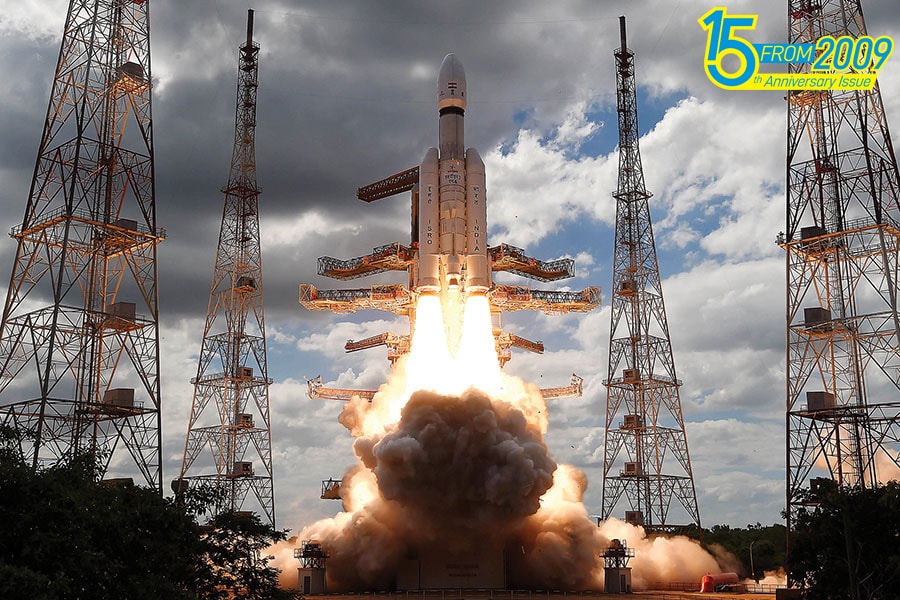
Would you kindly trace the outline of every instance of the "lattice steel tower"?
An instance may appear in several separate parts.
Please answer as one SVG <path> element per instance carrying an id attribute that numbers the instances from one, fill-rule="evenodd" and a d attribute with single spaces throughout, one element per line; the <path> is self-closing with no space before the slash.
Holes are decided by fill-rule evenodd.
<path id="1" fill-rule="evenodd" d="M 881 481 L 875 465 L 896 467 L 900 445 L 900 328 L 897 310 L 898 252 L 900 245 L 900 207 L 898 203 L 898 168 L 877 83 L 871 91 L 795 91 L 788 95 L 786 231 L 777 240 L 786 252 L 787 383 L 786 388 L 787 465 L 786 474 L 788 528 L 790 532 L 793 514 L 803 498 L 808 478 L 813 494 L 819 477 L 832 479 L 840 486 L 874 487 Z M 860 0 L 789 0 L 789 43 L 815 43 L 820 36 L 867 36 Z M 789 65 L 790 73 L 806 73 L 808 65 Z"/>
<path id="2" fill-rule="evenodd" d="M 239 49 L 235 136 L 229 181 L 224 190 L 225 202 L 197 375 L 193 380 L 194 393 L 180 478 L 172 484 L 177 491 L 184 481 L 189 485 L 204 482 L 218 487 L 224 492 L 226 504 L 217 508 L 221 511 L 241 511 L 251 491 L 264 518 L 274 527 L 275 521 L 268 390 L 270 383 L 267 368 L 261 257 L 255 155 L 256 107 L 259 45 L 253 41 L 253 13 L 249 10 L 246 41 Z M 209 460 L 196 462 L 207 451 Z"/>
<path id="3" fill-rule="evenodd" d="M 614 196 L 617 202 L 608 376 L 604 456 L 602 518 L 609 518 L 623 495 L 628 499 L 624 520 L 656 530 L 671 530 L 700 522 L 679 394 L 680 381 L 676 377 L 648 202 L 651 195 L 645 188 L 640 155 L 633 53 L 626 46 L 625 17 L 620 17 L 621 48 L 616 51 L 617 93 L 619 137 L 619 173 L 617 190 Z M 683 509 L 674 522 L 669 513 L 673 497 Z"/>
<path id="4" fill-rule="evenodd" d="M 101 459 L 103 472 L 130 475 L 138 471 L 148 485 L 162 491 L 161 464 L 157 245 L 165 236 L 156 221 L 151 108 L 151 82 L 148 3 L 123 0 L 70 0 L 54 81 L 23 222 L 10 232 L 18 244 L 0 329 L 0 392 L 4 401 L 1 420 L 19 433 L 21 453 L 36 467 L 53 464 L 76 451 L 95 452 Z"/>

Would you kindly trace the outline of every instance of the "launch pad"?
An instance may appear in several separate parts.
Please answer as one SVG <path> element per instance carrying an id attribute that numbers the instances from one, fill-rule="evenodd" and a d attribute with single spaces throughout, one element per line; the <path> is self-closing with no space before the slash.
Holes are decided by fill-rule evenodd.
<path id="1" fill-rule="evenodd" d="M 397 575 L 397 589 L 409 590 L 456 589 L 486 589 L 499 590 L 507 587 L 507 579 L 505 554 L 500 548 L 488 547 L 473 548 L 466 552 L 454 553 L 437 546 L 425 549 L 416 556 L 405 561 Z"/>

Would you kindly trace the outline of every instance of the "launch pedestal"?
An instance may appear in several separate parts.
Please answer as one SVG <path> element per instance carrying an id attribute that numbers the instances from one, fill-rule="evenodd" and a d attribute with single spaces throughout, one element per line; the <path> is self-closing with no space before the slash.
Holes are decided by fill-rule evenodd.
<path id="1" fill-rule="evenodd" d="M 398 590 L 477 589 L 506 589 L 506 579 L 504 554 L 502 549 L 488 545 L 483 547 L 473 547 L 464 552 L 454 552 L 449 549 L 439 546 L 421 549 L 406 559 L 398 573 L 396 582 Z"/>

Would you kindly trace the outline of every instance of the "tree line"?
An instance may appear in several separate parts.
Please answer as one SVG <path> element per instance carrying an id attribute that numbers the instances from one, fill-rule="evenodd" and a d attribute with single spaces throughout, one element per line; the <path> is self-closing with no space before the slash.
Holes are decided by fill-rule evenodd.
<path id="1" fill-rule="evenodd" d="M 13 430 L 0 427 L 0 598 L 37 600 L 96 599 L 167 599 L 216 600 L 228 598 L 283 599 L 298 597 L 298 593 L 277 588 L 278 571 L 261 552 L 276 541 L 287 539 L 287 530 L 275 531 L 254 513 L 214 512 L 222 502 L 215 488 L 192 487 L 175 498 L 162 498 L 156 490 L 121 481 L 101 482 L 99 462 L 89 454 L 77 454 L 50 467 L 34 469 L 21 458 Z M 784 525 L 748 525 L 745 529 L 721 525 L 687 532 L 716 556 L 728 552 L 738 562 L 734 567 L 742 577 L 761 579 L 768 572 L 788 569 L 791 580 L 802 587 L 807 600 L 900 600 L 900 483 L 893 481 L 874 489 L 841 489 L 825 480 L 796 513 L 791 534 L 790 562 L 786 564 L 786 533 Z"/>
<path id="2" fill-rule="evenodd" d="M 114 599 L 149 600 L 168 599 L 217 600 L 226 598 L 273 599 L 297 597 L 295 593 L 277 588 L 277 571 L 260 552 L 274 542 L 286 538 L 287 531 L 275 531 L 252 513 L 222 512 L 200 522 L 219 501 L 215 488 L 194 488 L 175 498 L 162 498 L 156 490 L 123 481 L 99 481 L 99 462 L 89 454 L 76 454 L 52 466 L 35 470 L 21 458 L 13 431 L 6 429 L 0 432 L 0 598 L 15 600 Z"/>
<path id="3" fill-rule="evenodd" d="M 790 551 L 786 557 L 787 542 L 785 525 L 763 526 L 759 523 L 742 528 L 719 525 L 688 533 L 714 554 L 722 547 L 738 560 L 736 569 L 742 577 L 761 578 L 770 571 L 787 573 L 792 585 L 803 589 L 803 597 L 807 600 L 900 600 L 900 483 L 892 481 L 874 488 L 847 487 L 840 489 L 833 481 L 821 479 L 815 492 L 806 491 L 795 514 L 790 539 Z"/>

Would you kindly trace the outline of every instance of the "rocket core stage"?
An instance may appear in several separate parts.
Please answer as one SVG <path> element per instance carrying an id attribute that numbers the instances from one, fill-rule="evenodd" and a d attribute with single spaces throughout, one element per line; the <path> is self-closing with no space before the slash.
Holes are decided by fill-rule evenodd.
<path id="1" fill-rule="evenodd" d="M 439 114 L 439 150 L 433 147 L 428 150 L 419 168 L 418 231 L 419 268 L 416 278 L 416 288 L 423 292 L 438 292 L 444 284 L 451 290 L 460 288 L 462 280 L 462 269 L 465 264 L 465 293 L 486 293 L 490 287 L 490 268 L 485 240 L 486 230 L 485 166 L 476 149 L 470 148 L 463 153 L 464 141 L 464 120 L 466 104 L 466 82 L 464 69 L 455 54 L 448 54 L 443 60 L 438 78 L 437 95 Z"/>
<path id="2" fill-rule="evenodd" d="M 439 145 L 428 149 L 420 165 L 358 189 L 357 198 L 369 202 L 411 190 L 412 241 L 409 246 L 396 242 L 375 248 L 371 254 L 347 260 L 320 256 L 317 274 L 341 280 L 348 280 L 390 271 L 407 271 L 410 284 L 378 284 L 362 289 L 319 290 L 310 284 L 300 284 L 300 303 L 308 309 L 348 313 L 363 309 L 383 310 L 414 318 L 416 300 L 420 295 L 461 296 L 484 295 L 489 299 L 492 315 L 498 320 L 494 332 L 501 366 L 508 360 L 512 346 L 538 353 L 543 352 L 543 344 L 502 332 L 498 324 L 501 311 L 540 310 L 546 313 L 589 312 L 600 305 L 600 289 L 593 286 L 579 292 L 534 290 L 524 285 L 499 285 L 492 282 L 492 271 L 505 271 L 544 282 L 574 277 L 574 260 L 566 258 L 546 262 L 526 256 L 523 249 L 509 245 L 487 246 L 486 176 L 484 162 L 475 148 L 464 149 L 464 123 L 467 94 L 466 76 L 462 64 L 453 53 L 443 59 L 437 82 L 437 104 L 439 115 Z M 380 345 L 388 346 L 388 356 L 392 361 L 408 351 L 410 336 L 385 334 L 357 342 L 348 342 L 346 350 L 350 352 Z"/>

